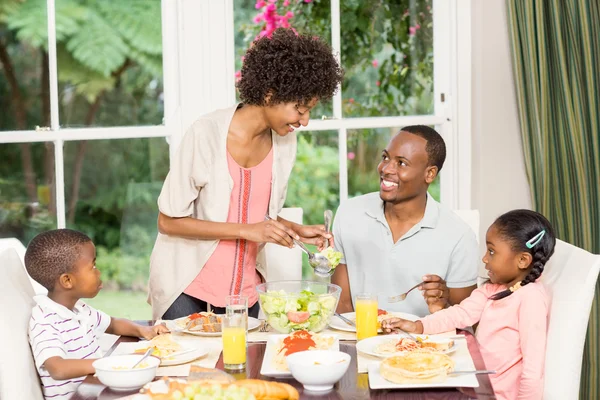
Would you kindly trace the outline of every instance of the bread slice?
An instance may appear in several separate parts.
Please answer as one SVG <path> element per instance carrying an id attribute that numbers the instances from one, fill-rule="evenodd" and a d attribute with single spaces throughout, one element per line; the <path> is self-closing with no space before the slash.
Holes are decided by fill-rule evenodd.
<path id="1" fill-rule="evenodd" d="M 446 351 L 453 347 L 454 345 L 454 341 L 450 339 L 446 340 L 437 340 L 435 341 L 425 340 L 421 342 L 421 347 L 424 348 L 430 348 L 434 349 L 438 351 Z"/>

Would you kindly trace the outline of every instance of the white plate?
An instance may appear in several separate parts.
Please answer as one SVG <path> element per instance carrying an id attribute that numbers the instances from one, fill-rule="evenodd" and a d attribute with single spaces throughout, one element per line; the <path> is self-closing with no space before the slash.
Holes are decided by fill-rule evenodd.
<path id="1" fill-rule="evenodd" d="M 182 329 L 177 325 L 176 326 L 176 321 L 185 319 L 188 317 L 183 317 L 178 319 L 170 321 L 164 321 L 167 325 L 168 328 L 173 330 L 179 332 L 196 336 L 211 337 L 217 337 L 222 336 L 222 332 L 209 332 L 197 331 L 183 330 L 179 331 L 178 329 Z M 261 321 L 255 318 L 248 316 L 248 331 L 256 329 L 261 326 Z M 220 315 L 221 317 L 224 315 Z"/>
<path id="2" fill-rule="evenodd" d="M 348 324 L 341 319 L 337 316 L 333 315 L 330 321 L 329 326 L 334 329 L 351 332 L 356 332 L 356 327 Z M 388 314 L 393 316 L 402 318 L 407 320 L 414 321 L 418 320 L 420 318 L 418 316 L 411 314 L 399 312 L 388 312 Z M 355 311 L 341 314 L 341 315 L 355 322 L 356 316 Z M 381 329 L 378 330 L 381 332 Z"/>
<path id="3" fill-rule="evenodd" d="M 199 347 L 197 340 L 193 342 L 189 342 L 182 338 L 174 338 L 173 340 L 180 344 L 182 348 L 178 351 L 193 350 L 188 353 L 182 354 L 173 358 L 166 357 L 161 359 L 160 366 L 170 366 L 184 364 L 193 361 L 206 355 L 208 351 L 202 347 Z M 146 348 L 149 346 L 149 341 L 141 341 L 136 344 L 135 349 Z"/>
<path id="4" fill-rule="evenodd" d="M 368 369 L 369 385 L 371 389 L 407 389 L 430 388 L 457 387 L 478 387 L 479 383 L 475 374 L 450 376 L 443 382 L 433 383 L 412 383 L 396 384 L 385 379 L 379 372 L 380 366 L 380 362 L 368 364 Z M 469 355 L 460 357 L 452 356 L 452 358 L 455 362 L 455 370 L 475 370 L 472 360 Z"/>
<path id="5" fill-rule="evenodd" d="M 381 344 L 389 341 L 396 340 L 396 341 L 402 338 L 406 338 L 407 335 L 397 334 L 395 335 L 381 335 L 372 337 L 358 341 L 356 345 L 357 350 L 362 353 L 380 358 L 385 358 L 395 355 L 393 354 L 382 354 L 375 352 L 375 348 Z M 429 341 L 437 341 L 435 340 L 443 341 L 450 340 L 446 337 L 433 335 L 421 335 L 415 334 L 414 336 L 423 338 L 425 340 L 427 337 Z M 452 339 L 454 342 L 453 346 L 447 350 L 440 352 L 448 354 L 453 353 L 457 348 L 457 343 L 455 339 Z"/>
<path id="6" fill-rule="evenodd" d="M 260 374 L 265 376 L 274 377 L 292 377 L 291 372 L 289 371 L 282 371 L 277 369 L 274 363 L 274 359 L 279 341 L 290 335 L 282 334 L 276 335 L 269 335 L 266 343 L 266 347 L 261 368 Z M 339 341 L 337 335 L 323 334 L 323 336 L 334 337 L 334 343 L 330 346 L 329 350 L 339 351 Z"/>

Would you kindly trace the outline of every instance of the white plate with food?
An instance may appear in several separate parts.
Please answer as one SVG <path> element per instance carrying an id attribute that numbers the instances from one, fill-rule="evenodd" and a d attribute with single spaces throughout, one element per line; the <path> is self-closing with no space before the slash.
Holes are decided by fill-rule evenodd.
<path id="1" fill-rule="evenodd" d="M 378 332 L 382 332 L 381 328 L 381 324 L 383 320 L 395 317 L 397 317 L 412 321 L 415 321 L 419 319 L 419 317 L 415 315 L 406 313 L 398 312 L 389 312 L 380 309 L 378 312 Z M 351 325 L 344 321 L 340 318 L 335 315 L 331 317 L 329 325 L 332 328 L 338 330 L 352 332 L 356 332 L 356 328 L 355 325 Z M 354 322 L 356 321 L 356 313 L 354 312 L 340 314 L 344 317 Z"/>
<path id="2" fill-rule="evenodd" d="M 447 354 L 456 351 L 457 345 L 454 340 L 446 337 L 433 335 L 413 335 L 418 339 L 415 341 L 406 335 L 398 334 L 396 335 L 382 335 L 372 337 L 358 341 L 356 347 L 358 351 L 365 354 L 381 358 L 385 358 L 419 349 L 426 349 L 426 351 L 434 351 Z"/>
<path id="3" fill-rule="evenodd" d="M 478 381 L 475 374 L 466 374 L 452 375 L 452 371 L 471 371 L 475 369 L 470 356 L 452 357 L 446 354 L 416 351 L 399 356 L 388 357 L 380 363 L 371 363 L 368 367 L 369 385 L 371 389 L 408 389 L 454 387 L 479 387 Z"/>
<path id="4" fill-rule="evenodd" d="M 179 332 L 196 336 L 213 337 L 217 337 L 222 335 L 221 330 L 221 322 L 224 315 L 207 312 L 200 312 L 183 317 L 170 321 L 165 321 L 168 328 L 175 332 Z M 248 330 L 257 329 L 261 324 L 260 320 L 252 317 L 248 317 Z M 189 329 L 185 329 L 190 321 L 194 321 L 192 325 Z"/>
<path id="5" fill-rule="evenodd" d="M 180 339 L 176 339 L 170 334 L 161 334 L 149 341 L 141 341 L 135 344 L 135 354 L 144 354 L 148 348 L 153 347 L 156 349 L 151 354 L 161 360 L 160 366 L 168 366 L 184 364 L 205 356 L 208 352 L 202 347 L 197 345 L 197 341 L 193 343 Z"/>
<path id="6" fill-rule="evenodd" d="M 292 377 L 291 373 L 285 360 L 286 355 L 292 354 L 294 352 L 314 349 L 339 351 L 339 341 L 337 335 L 316 333 L 305 331 L 297 331 L 288 335 L 282 334 L 269 336 L 267 342 L 260 373 L 265 376 L 276 377 Z M 293 352 L 288 354 L 289 349 Z"/>

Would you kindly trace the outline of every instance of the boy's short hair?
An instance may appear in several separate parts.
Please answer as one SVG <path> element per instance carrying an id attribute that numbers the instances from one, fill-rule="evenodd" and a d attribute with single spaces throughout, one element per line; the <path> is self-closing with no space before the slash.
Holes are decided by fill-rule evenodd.
<path id="1" fill-rule="evenodd" d="M 26 269 L 29 275 L 48 290 L 52 291 L 58 278 L 63 274 L 72 271 L 73 268 L 81 253 L 81 249 L 82 245 L 92 241 L 88 236 L 80 232 L 69 229 L 57 229 L 41 233 L 34 237 L 29 244 L 26 251 L 24 260 Z"/>
<path id="2" fill-rule="evenodd" d="M 446 148 L 445 143 L 441 135 L 434 129 L 428 126 L 422 125 L 413 125 L 402 128 L 400 131 L 408 132 L 423 138 L 427 141 L 426 147 L 426 151 L 428 155 L 428 159 L 429 165 L 438 167 L 438 175 L 441 170 L 445 161 L 446 155 Z"/>
<path id="3" fill-rule="evenodd" d="M 315 97 L 319 100 L 328 100 L 332 98 L 343 78 L 343 71 L 335 57 L 330 46 L 317 36 L 297 34 L 293 29 L 279 28 L 273 32 L 272 37 L 264 36 L 254 41 L 245 54 L 240 79 L 237 85 L 240 98 L 244 104 L 262 106 L 268 105 L 265 100 L 270 94 L 269 106 L 283 103 L 296 103 L 300 105 L 308 105 Z"/>

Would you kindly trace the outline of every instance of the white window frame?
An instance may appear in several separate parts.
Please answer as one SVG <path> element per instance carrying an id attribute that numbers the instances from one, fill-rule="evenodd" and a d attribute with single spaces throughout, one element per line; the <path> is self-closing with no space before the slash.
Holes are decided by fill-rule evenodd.
<path id="1" fill-rule="evenodd" d="M 147 126 L 89 128 L 61 128 L 59 119 L 55 19 L 55 0 L 47 0 L 48 20 L 48 48 L 50 83 L 51 122 L 48 129 L 0 132 L 0 143 L 34 143 L 53 142 L 55 151 L 55 185 L 57 212 L 57 227 L 66 227 L 65 208 L 63 145 L 65 141 L 147 138 L 164 137 L 169 142 L 171 160 L 175 160 L 175 153 L 186 129 L 199 116 L 212 110 L 229 106 L 235 101 L 234 71 L 235 67 L 233 0 L 162 0 L 164 119 L 163 125 Z M 391 117 L 344 118 L 342 114 L 342 99 L 340 91 L 333 97 L 333 117 L 323 120 L 311 120 L 305 131 L 337 130 L 339 139 L 339 160 L 340 202 L 348 199 L 347 152 L 347 129 L 389 128 L 415 124 L 436 125 L 445 139 L 448 153 L 441 177 L 441 200 L 453 209 L 470 209 L 471 202 L 471 0 L 433 0 L 434 20 L 434 114 Z M 340 51 L 340 0 L 331 0 L 332 46 L 338 55 Z"/>

